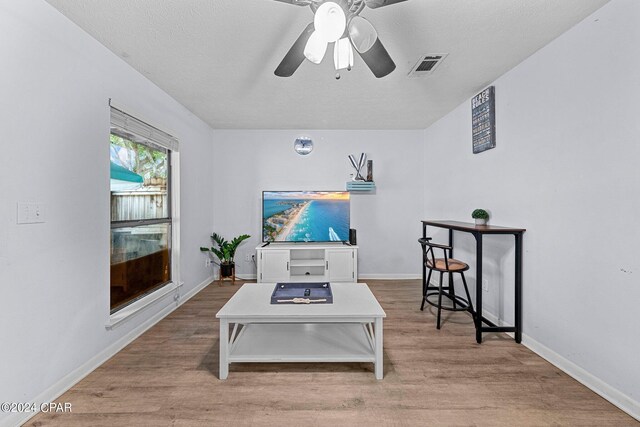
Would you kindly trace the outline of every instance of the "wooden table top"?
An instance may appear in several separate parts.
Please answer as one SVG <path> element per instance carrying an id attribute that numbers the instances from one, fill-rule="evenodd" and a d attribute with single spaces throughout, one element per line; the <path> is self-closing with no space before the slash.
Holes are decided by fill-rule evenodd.
<path id="1" fill-rule="evenodd" d="M 423 225 L 428 225 L 460 231 L 485 234 L 509 234 L 522 233 L 526 231 L 526 229 L 493 225 L 477 225 L 474 223 L 470 223 L 448 220 L 422 220 Z"/>

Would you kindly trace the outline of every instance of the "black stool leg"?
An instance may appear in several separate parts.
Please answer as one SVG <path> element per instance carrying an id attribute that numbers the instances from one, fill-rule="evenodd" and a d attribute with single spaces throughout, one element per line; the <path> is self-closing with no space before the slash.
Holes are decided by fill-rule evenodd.
<path id="1" fill-rule="evenodd" d="M 442 299 L 443 289 L 442 285 L 443 279 L 443 272 L 440 272 L 439 285 L 438 302 L 437 323 L 437 329 L 440 329 L 441 323 L 441 317 Z"/>
<path id="2" fill-rule="evenodd" d="M 426 299 L 427 291 L 428 293 L 428 288 L 431 276 L 433 270 L 430 269 L 425 283 L 423 283 L 423 297 L 420 310 L 423 311 Z"/>
<path id="3" fill-rule="evenodd" d="M 463 272 L 460 272 L 464 286 L 464 287 L 469 304 L 469 308 L 470 312 L 475 319 L 475 312 L 468 288 L 467 285 L 465 277 Z"/>
<path id="4" fill-rule="evenodd" d="M 454 310 L 456 307 L 457 309 L 455 294 L 454 282 L 453 277 L 453 273 L 449 272 L 449 292 L 450 298 L 452 301 Z"/>
<path id="5" fill-rule="evenodd" d="M 431 279 L 431 274 L 434 270 L 429 270 L 429 274 L 427 277 L 427 282 L 422 284 L 422 303 L 420 306 L 420 311 L 424 311 L 424 303 L 426 302 L 427 298 L 427 292 L 429 292 L 429 282 Z"/>

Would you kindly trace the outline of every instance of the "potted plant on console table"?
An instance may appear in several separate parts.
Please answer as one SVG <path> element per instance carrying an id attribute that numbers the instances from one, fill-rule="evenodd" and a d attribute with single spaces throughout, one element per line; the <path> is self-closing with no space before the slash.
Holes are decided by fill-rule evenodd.
<path id="1" fill-rule="evenodd" d="M 220 279 L 228 277 L 234 278 L 235 268 L 234 258 L 236 250 L 240 243 L 251 237 L 246 234 L 241 235 L 229 241 L 225 240 L 222 236 L 214 232 L 211 236 L 212 241 L 215 245 L 210 248 L 200 247 L 200 250 L 204 252 L 211 252 L 217 256 L 220 261 Z"/>
<path id="2" fill-rule="evenodd" d="M 472 213 L 472 218 L 475 219 L 475 224 L 478 225 L 486 225 L 488 221 L 489 217 L 489 215 L 487 211 L 483 209 L 475 209 Z"/>

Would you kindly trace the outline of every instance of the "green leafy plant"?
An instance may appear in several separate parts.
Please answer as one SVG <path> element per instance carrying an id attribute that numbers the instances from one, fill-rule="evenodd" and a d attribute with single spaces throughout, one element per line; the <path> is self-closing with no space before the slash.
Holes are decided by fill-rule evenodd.
<path id="1" fill-rule="evenodd" d="M 245 240 L 250 238 L 250 236 L 246 234 L 241 235 L 229 241 L 225 240 L 222 236 L 214 232 L 211 236 L 212 241 L 215 245 L 210 248 L 200 247 L 200 250 L 204 252 L 211 252 L 217 256 L 221 264 L 234 264 L 234 258 L 237 247 Z"/>
<path id="2" fill-rule="evenodd" d="M 489 219 L 489 215 L 487 211 L 483 209 L 475 209 L 472 213 L 472 218 L 477 219 Z"/>

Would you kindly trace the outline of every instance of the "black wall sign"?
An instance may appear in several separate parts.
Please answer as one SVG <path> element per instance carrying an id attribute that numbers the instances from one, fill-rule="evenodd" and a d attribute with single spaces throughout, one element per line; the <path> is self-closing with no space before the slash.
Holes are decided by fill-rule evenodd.
<path id="1" fill-rule="evenodd" d="M 491 86 L 472 98 L 472 137 L 473 153 L 476 154 L 494 148 L 496 144 L 495 135 L 495 101 L 494 86 Z"/>

